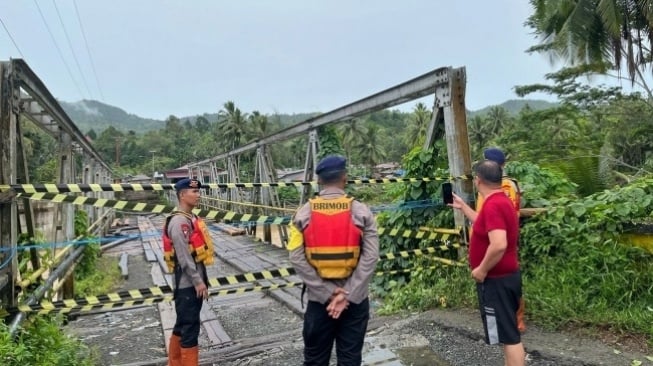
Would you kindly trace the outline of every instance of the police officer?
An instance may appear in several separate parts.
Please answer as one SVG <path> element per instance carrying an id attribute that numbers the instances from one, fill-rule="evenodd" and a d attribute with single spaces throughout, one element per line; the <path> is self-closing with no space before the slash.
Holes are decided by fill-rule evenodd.
<path id="1" fill-rule="evenodd" d="M 208 299 L 206 264 L 213 264 L 213 245 L 208 231 L 203 221 L 191 212 L 199 203 L 201 183 L 195 179 L 183 179 L 174 184 L 178 201 L 178 210 L 168 217 L 164 229 L 164 256 L 170 270 L 174 272 L 175 282 L 174 299 L 175 303 L 176 319 L 169 345 L 168 366 L 198 366 L 198 340 L 200 329 L 200 313 L 203 301 Z"/>
<path id="2" fill-rule="evenodd" d="M 319 195 L 300 208 L 295 215 L 290 226 L 290 238 L 288 246 L 291 262 L 304 283 L 308 299 L 303 328 L 304 350 L 304 365 L 328 366 L 335 339 L 338 366 L 362 365 L 362 349 L 369 316 L 368 286 L 375 269 L 379 254 L 379 247 L 375 219 L 368 207 L 346 195 L 344 191 L 347 182 L 346 161 L 343 157 L 332 155 L 321 160 L 316 168 L 319 183 L 322 187 Z"/>

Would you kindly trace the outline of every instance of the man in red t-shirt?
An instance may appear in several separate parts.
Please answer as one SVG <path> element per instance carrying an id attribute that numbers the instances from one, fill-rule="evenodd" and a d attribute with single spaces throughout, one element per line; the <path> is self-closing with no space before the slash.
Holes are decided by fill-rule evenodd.
<path id="1" fill-rule="evenodd" d="M 494 161 L 487 160 L 478 164 L 475 168 L 476 175 L 474 181 L 478 191 L 485 200 L 482 210 L 478 213 L 473 210 L 458 196 L 454 194 L 453 208 L 461 210 L 474 223 L 469 250 L 469 259 L 472 277 L 477 283 L 477 289 L 480 310 L 485 332 L 486 344 L 503 344 L 505 366 L 525 366 L 525 352 L 520 336 L 515 315 L 519 306 L 519 300 L 521 296 L 521 278 L 517 254 L 519 230 L 519 225 L 513 204 L 503 191 L 501 186 L 502 178 L 502 167 Z"/>

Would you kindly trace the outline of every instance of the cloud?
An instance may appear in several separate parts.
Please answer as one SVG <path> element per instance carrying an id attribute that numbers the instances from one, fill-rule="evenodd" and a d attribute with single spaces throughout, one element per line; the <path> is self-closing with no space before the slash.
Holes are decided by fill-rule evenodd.
<path id="1" fill-rule="evenodd" d="M 95 108 L 93 108 L 87 105 L 85 101 L 80 101 L 72 103 L 71 102 L 71 106 L 75 109 L 79 111 L 83 112 L 87 114 L 96 116 L 100 116 L 102 114 Z"/>

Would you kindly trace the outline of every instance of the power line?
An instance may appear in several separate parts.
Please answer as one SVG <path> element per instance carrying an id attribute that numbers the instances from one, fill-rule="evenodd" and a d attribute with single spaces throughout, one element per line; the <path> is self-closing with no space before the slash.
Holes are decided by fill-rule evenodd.
<path id="1" fill-rule="evenodd" d="M 53 4 L 62 27 L 68 44 L 79 72 L 81 76 L 83 84 L 92 100 L 93 96 L 89 88 L 82 70 L 75 52 L 73 46 L 62 18 L 55 0 L 53 0 Z"/>
<path id="2" fill-rule="evenodd" d="M 63 63 L 64 63 L 65 67 L 79 94 L 84 98 L 84 94 L 78 84 L 74 77 L 69 67 L 57 42 L 45 18 L 37 1 L 33 0 L 37 8 L 43 22 L 51 38 L 51 39 L 55 46 Z"/>
<path id="3" fill-rule="evenodd" d="M 102 89 L 100 85 L 99 79 L 97 75 L 93 59 L 90 50 L 85 32 L 78 9 L 77 5 L 75 0 L 73 0 L 74 7 L 83 37 L 85 44 L 86 50 L 89 58 L 96 83 L 98 90 L 103 101 L 105 100 Z"/>
<path id="4" fill-rule="evenodd" d="M 9 31 L 2 19 L 0 17 L 0 22 L 8 35 L 10 39 L 19 53 L 24 60 L 25 58 L 21 51 L 16 42 Z"/>

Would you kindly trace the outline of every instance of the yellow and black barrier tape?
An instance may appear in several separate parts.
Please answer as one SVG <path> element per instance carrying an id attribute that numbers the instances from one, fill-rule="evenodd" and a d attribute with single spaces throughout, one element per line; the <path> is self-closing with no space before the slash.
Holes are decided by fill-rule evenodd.
<path id="1" fill-rule="evenodd" d="M 35 200 L 47 200 L 56 203 L 70 203 L 76 205 L 86 205 L 96 207 L 104 207 L 127 211 L 158 213 L 170 213 L 176 210 L 174 206 L 158 204 L 151 204 L 118 200 L 114 200 L 99 198 L 50 193 L 26 193 L 20 195 Z M 280 217 L 261 215 L 243 214 L 229 211 L 196 209 L 192 211 L 198 216 L 209 219 L 252 222 L 260 223 L 279 224 L 287 224 L 291 221 L 289 217 Z"/>
<path id="2" fill-rule="evenodd" d="M 47 314 L 54 311 L 63 314 L 72 314 L 100 310 L 105 311 L 143 305 L 151 305 L 159 302 L 172 301 L 173 297 L 172 290 L 169 286 L 163 286 L 134 290 L 127 290 L 115 293 L 52 302 L 48 301 L 42 301 L 38 304 L 32 305 L 22 305 L 4 310 L 0 308 L 0 318 L 8 316 L 19 312 L 28 313 Z M 272 290 L 287 287 L 292 287 L 303 284 L 300 282 L 290 282 L 268 285 L 244 286 L 227 289 L 212 289 L 215 283 L 222 285 L 232 285 L 276 278 L 286 277 L 295 274 L 294 268 L 281 268 L 273 270 L 222 277 L 208 280 L 211 286 L 209 290 L 211 296 L 222 296 L 257 291 Z M 417 269 L 434 269 L 439 266 L 428 266 L 375 272 L 375 276 L 381 276 L 390 274 L 409 273 L 413 272 Z M 428 257 L 431 259 L 450 266 L 465 266 L 464 263 L 440 257 Z M 410 251 L 404 253 L 417 253 L 417 251 Z"/>
<path id="3" fill-rule="evenodd" d="M 457 243 L 454 243 L 449 246 L 446 245 L 430 247 L 422 249 L 417 249 L 405 251 L 401 251 L 393 253 L 389 253 L 381 254 L 379 257 L 380 260 L 392 260 L 400 258 L 407 258 L 413 256 L 425 256 L 436 253 L 441 250 L 447 250 L 451 248 L 457 248 L 461 246 Z"/>
<path id="4" fill-rule="evenodd" d="M 456 242 L 461 235 L 461 229 L 434 228 L 430 228 L 428 231 L 424 230 L 413 231 L 415 230 L 401 230 L 393 228 L 387 228 L 379 227 L 377 230 L 379 236 L 384 235 L 398 237 L 411 238 L 429 240 L 449 241 L 455 238 Z M 451 245 L 455 247 L 460 246 L 456 243 Z"/>
<path id="5" fill-rule="evenodd" d="M 60 314 L 76 314 L 93 311 L 102 311 L 117 310 L 136 306 L 147 305 L 152 305 L 161 302 L 169 302 L 173 300 L 173 293 L 164 294 L 135 300 L 114 301 L 113 302 L 78 305 L 71 307 L 57 307 L 52 303 L 40 308 L 33 306 L 24 305 L 6 310 L 0 310 L 0 319 L 19 312 L 29 313 L 34 312 L 40 315 L 56 312 Z M 234 288 L 210 291 L 209 296 L 222 296 L 247 293 L 248 292 L 272 290 L 283 288 L 292 287 L 303 284 L 300 282 L 285 282 L 287 283 L 274 284 L 262 286 L 245 286 Z"/>
<path id="6" fill-rule="evenodd" d="M 45 300 L 33 305 L 20 305 L 16 307 L 0 311 L 0 317 L 19 312 L 47 312 L 57 309 L 89 309 L 93 310 L 102 308 L 102 304 L 132 302 L 137 305 L 144 304 L 143 300 L 154 297 L 164 296 L 172 293 L 172 288 L 167 285 L 164 286 L 126 290 L 112 293 L 62 300 L 53 302 Z M 230 285 L 245 284 L 263 280 L 269 280 L 288 277 L 296 274 L 295 268 L 290 267 L 281 268 L 214 278 L 208 280 L 210 289 Z M 384 254 L 379 256 L 379 260 L 399 258 L 406 258 L 412 256 L 423 256 L 435 253 L 437 248 L 427 248 Z M 460 266 L 465 264 L 453 260 L 434 256 L 428 258 L 447 265 Z M 401 269 L 403 270 L 382 271 L 376 272 L 375 276 L 381 276 L 387 274 L 408 273 L 413 269 Z M 227 290 L 216 291 L 218 295 Z M 231 294 L 230 291 L 223 294 Z"/>
<path id="7" fill-rule="evenodd" d="M 123 301 L 136 301 L 155 296 L 162 296 L 168 293 L 172 293 L 172 288 L 167 285 L 137 289 L 125 290 L 117 292 L 93 296 L 89 296 L 52 302 L 45 300 L 37 304 L 29 306 L 25 305 L 20 305 L 16 307 L 14 312 L 18 312 L 37 311 L 56 308 L 81 308 L 85 306 L 102 304 L 106 303 Z M 287 277 L 295 274 L 295 270 L 291 267 L 283 268 L 233 275 L 208 279 L 209 286 L 215 288 L 222 286 L 250 283 L 256 281 Z"/>
<path id="8" fill-rule="evenodd" d="M 248 207 L 260 208 L 272 210 L 290 212 L 294 212 L 298 210 L 295 208 L 288 208 L 271 206 L 255 204 L 251 203 L 241 202 L 219 199 L 214 197 L 202 196 L 201 201 L 204 205 L 209 206 L 204 203 L 203 200 L 210 201 L 215 201 L 233 205 Z"/>
<path id="9" fill-rule="evenodd" d="M 155 191 L 174 190 L 174 184 L 165 183 L 165 184 L 150 183 L 146 184 L 137 184 L 121 183 L 119 184 L 24 184 L 0 185 L 0 192 L 10 191 L 11 190 L 22 193 L 71 193 L 94 192 L 112 192 L 135 191 Z M 354 185 L 375 184 L 405 183 L 446 181 L 471 179 L 470 175 L 462 175 L 464 176 L 452 177 L 396 178 L 368 179 L 359 179 L 349 180 L 348 184 Z M 214 189 L 225 188 L 245 188 L 268 187 L 300 187 L 310 185 L 317 185 L 316 181 L 308 182 L 283 182 L 261 183 L 247 182 L 249 183 L 210 183 L 202 184 L 202 188 Z"/>
<path id="10" fill-rule="evenodd" d="M 146 212 L 163 214 L 173 212 L 176 208 L 170 205 L 154 204 L 89 197 L 50 193 L 26 193 L 20 195 L 35 200 L 46 200 L 57 203 L 70 203 L 76 205 L 84 205 L 96 207 L 101 207 L 112 208 L 125 211 Z M 289 217 L 245 214 L 229 211 L 196 209 L 192 212 L 202 218 L 217 220 L 226 220 L 236 222 L 247 222 L 263 224 L 287 224 L 291 221 Z M 414 231 L 383 228 L 378 228 L 378 234 L 383 235 L 430 240 L 440 240 L 444 241 L 449 240 L 453 236 L 460 236 L 460 229 L 433 228 L 428 231 L 422 230 Z"/>

